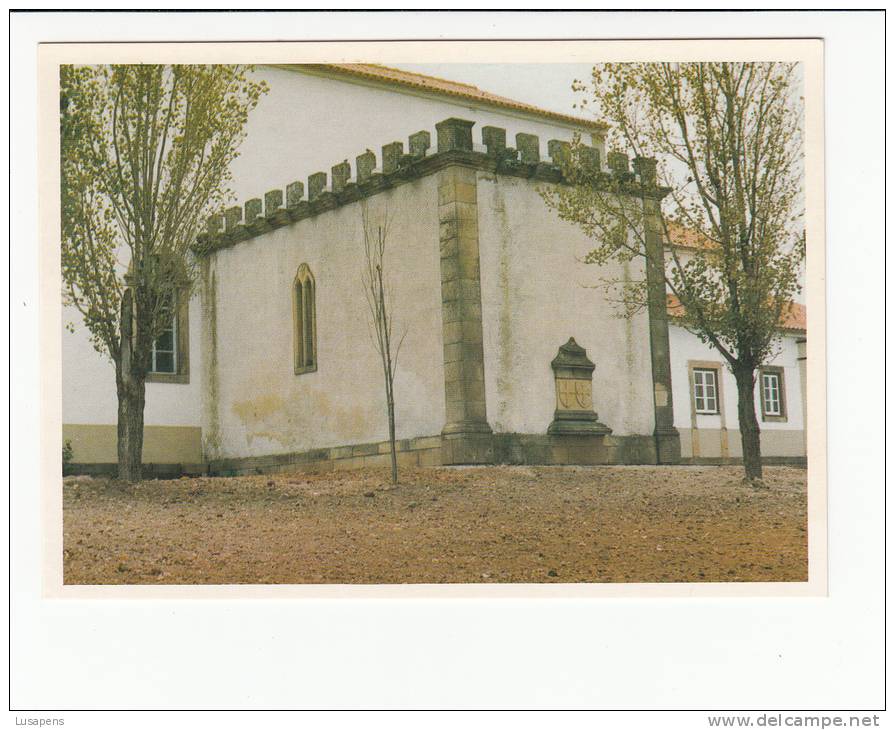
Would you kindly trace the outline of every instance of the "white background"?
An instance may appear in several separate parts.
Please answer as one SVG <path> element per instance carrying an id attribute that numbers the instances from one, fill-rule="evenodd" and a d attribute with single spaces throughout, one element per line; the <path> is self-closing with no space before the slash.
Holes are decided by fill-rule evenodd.
<path id="1" fill-rule="evenodd" d="M 15 15 L 11 35 L 11 394 L 11 725 L 26 717 L 65 717 L 65 727 L 244 726 L 249 723 L 329 726 L 345 718 L 248 715 L 75 713 L 73 709 L 406 708 L 684 708 L 703 712 L 660 715 L 479 717 L 475 722 L 512 726 L 707 727 L 705 714 L 712 710 L 868 713 L 883 709 L 884 544 L 883 399 L 883 15 L 849 13 L 613 14 L 281 15 Z M 815 36 L 826 39 L 826 110 L 829 555 L 829 598 L 528 600 L 74 601 L 40 599 L 39 393 L 36 138 L 36 43 L 40 41 L 428 38 L 540 38 L 757 37 Z M 474 718 L 377 717 L 357 721 L 410 727 L 422 722 L 445 728 Z"/>

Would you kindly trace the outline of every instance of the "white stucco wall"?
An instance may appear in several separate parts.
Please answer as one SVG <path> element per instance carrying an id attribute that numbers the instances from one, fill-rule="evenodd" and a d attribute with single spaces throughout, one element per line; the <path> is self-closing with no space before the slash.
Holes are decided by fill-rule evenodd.
<path id="1" fill-rule="evenodd" d="M 63 307 L 62 339 L 62 422 L 68 424 L 108 425 L 117 423 L 117 400 L 114 365 L 108 358 L 96 352 L 89 340 L 89 335 L 78 312 L 70 307 Z M 201 374 L 199 347 L 201 326 L 198 296 L 191 298 L 189 310 L 190 374 L 188 384 L 160 383 L 146 383 L 145 425 L 184 426 L 200 426 Z M 74 323 L 74 332 L 69 332 L 64 326 L 69 322 Z"/>
<path id="2" fill-rule="evenodd" d="M 486 389 L 489 422 L 496 431 L 543 434 L 552 420 L 555 407 L 554 375 L 550 365 L 560 346 L 573 336 L 596 366 L 593 376 L 593 404 L 600 418 L 617 435 L 652 434 L 654 424 L 648 319 L 645 311 L 630 319 L 616 317 L 618 309 L 607 301 L 602 288 L 594 288 L 600 277 L 621 276 L 624 269 L 615 263 L 601 268 L 579 262 L 594 245 L 576 226 L 562 221 L 546 207 L 536 188 L 539 183 L 519 178 L 478 174 L 478 203 Z M 642 263 L 628 264 L 631 278 L 643 278 Z"/>
<path id="3" fill-rule="evenodd" d="M 689 432 L 693 426 L 688 365 L 689 361 L 717 362 L 721 376 L 722 403 L 721 408 L 723 415 L 695 415 L 696 429 L 711 435 L 725 426 L 731 434 L 729 446 L 731 456 L 741 455 L 738 430 L 737 399 L 736 383 L 723 358 L 716 350 L 679 326 L 671 325 L 669 329 L 672 375 L 672 383 L 675 424 L 682 433 L 682 450 L 685 456 L 692 455 Z M 802 386 L 798 361 L 798 336 L 786 335 L 779 340 L 777 354 L 767 365 L 782 366 L 786 404 L 786 418 L 784 422 L 762 420 L 759 385 L 756 381 L 755 396 L 756 413 L 763 436 L 762 440 L 763 454 L 769 456 L 804 456 L 803 431 L 805 427 L 803 412 Z M 703 450 L 715 448 L 713 435 L 702 440 Z"/>
<path id="4" fill-rule="evenodd" d="M 546 156 L 547 139 L 572 139 L 573 128 L 505 113 L 485 110 L 469 102 L 437 99 L 263 66 L 254 73 L 268 82 L 270 90 L 250 116 L 246 138 L 232 167 L 232 186 L 238 204 L 295 180 L 306 182 L 309 174 L 318 171 L 330 172 L 331 166 L 348 158 L 354 174 L 354 158 L 368 147 L 375 152 L 381 165 L 381 145 L 398 140 L 407 145 L 407 135 L 425 128 L 431 132 L 433 151 L 436 144 L 435 123 L 453 115 L 475 120 L 474 141 L 481 142 L 481 127 L 489 124 L 506 128 L 508 145 L 513 146 L 516 132 L 540 134 L 542 156 Z M 117 404 L 112 365 L 93 350 L 77 312 L 66 308 L 63 312 L 62 350 L 63 368 L 63 423 L 115 424 Z M 197 301 L 192 301 L 190 312 L 190 347 L 191 371 L 189 384 L 147 384 L 146 425 L 200 425 L 201 386 L 200 315 Z M 64 326 L 69 321 L 76 322 L 75 334 L 66 332 Z"/>
<path id="5" fill-rule="evenodd" d="M 490 110 L 459 98 L 431 98 L 397 87 L 385 90 L 340 78 L 329 78 L 259 65 L 254 74 L 268 83 L 270 89 L 249 117 L 246 139 L 233 166 L 233 189 L 240 203 L 297 180 L 305 183 L 310 174 L 320 171 L 330 174 L 331 166 L 347 159 L 354 170 L 354 159 L 368 148 L 374 152 L 381 165 L 381 146 L 399 140 L 408 152 L 408 136 L 424 129 L 431 133 L 432 152 L 436 146 L 435 124 L 450 117 L 458 117 L 477 122 L 473 132 L 474 144 L 481 145 L 481 127 L 489 125 L 507 129 L 507 146 L 515 147 L 515 133 L 522 132 L 539 135 L 541 156 L 546 159 L 548 139 L 571 140 L 575 129 L 548 120 L 516 115 L 511 111 Z"/>
<path id="6" fill-rule="evenodd" d="M 209 394 L 204 416 L 203 434 L 208 458 L 255 456 L 385 440 L 388 436 L 382 368 L 370 337 L 368 311 L 361 284 L 363 249 L 361 206 L 355 202 L 217 252 L 210 259 L 216 286 L 216 337 L 218 342 L 216 377 L 209 373 Z M 399 438 L 439 434 L 445 419 L 436 177 L 430 176 L 375 196 L 368 201 L 373 218 L 387 208 L 391 221 L 387 267 L 393 289 L 396 334 L 407 330 L 395 378 L 397 434 Z M 300 264 L 307 263 L 316 281 L 317 341 L 317 372 L 294 374 L 293 347 L 292 284 Z M 211 363 L 209 351 L 202 354 Z"/>

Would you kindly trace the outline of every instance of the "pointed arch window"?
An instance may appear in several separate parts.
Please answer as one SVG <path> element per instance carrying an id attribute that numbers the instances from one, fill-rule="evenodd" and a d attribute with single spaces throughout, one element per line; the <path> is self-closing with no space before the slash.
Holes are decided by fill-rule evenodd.
<path id="1" fill-rule="evenodd" d="M 294 369 L 296 374 L 315 371 L 317 367 L 316 332 L 316 308 L 315 303 L 316 291 L 315 280 L 307 264 L 301 264 L 294 280 L 292 293 L 293 305 L 294 340 Z"/>

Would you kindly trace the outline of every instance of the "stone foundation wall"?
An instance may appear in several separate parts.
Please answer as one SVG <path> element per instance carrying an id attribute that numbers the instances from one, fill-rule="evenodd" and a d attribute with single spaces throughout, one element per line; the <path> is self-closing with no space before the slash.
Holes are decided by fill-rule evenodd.
<path id="1" fill-rule="evenodd" d="M 212 460 L 208 465 L 209 473 L 218 476 L 232 476 L 250 474 L 295 472 L 306 471 L 333 471 L 375 467 L 388 467 L 390 463 L 390 446 L 388 440 L 380 442 L 350 445 L 291 453 L 252 457 L 222 459 Z M 396 440 L 398 467 L 437 466 L 442 465 L 442 436 L 437 435 Z"/>
<path id="2" fill-rule="evenodd" d="M 537 434 L 481 434 L 479 446 L 493 457 L 485 462 L 480 452 L 464 456 L 452 451 L 457 441 L 449 436 L 436 435 L 396 441 L 399 468 L 437 466 L 449 464 L 576 465 L 656 464 L 655 438 L 651 435 L 618 437 L 586 436 L 553 436 Z M 384 442 L 360 444 L 288 454 L 215 460 L 208 464 L 208 473 L 219 476 L 308 471 L 332 471 L 384 467 L 390 465 L 389 442 Z"/>
<path id="3" fill-rule="evenodd" d="M 731 463 L 742 458 L 741 437 L 740 432 L 737 428 L 725 429 L 712 429 L 708 428 L 694 429 L 680 428 L 683 463 L 711 463 L 715 462 Z M 760 436 L 763 457 L 805 459 L 805 435 L 802 429 L 783 430 L 779 429 L 762 429 Z"/>
<path id="4" fill-rule="evenodd" d="M 145 462 L 151 464 L 163 464 L 198 463 L 203 461 L 201 442 L 201 428 L 191 426 L 173 426 L 145 425 L 144 430 L 143 457 Z M 117 465 L 117 424 L 73 424 L 63 423 L 62 428 L 63 443 L 70 442 L 72 449 L 73 462 L 81 464 L 106 464 Z"/>
<path id="5" fill-rule="evenodd" d="M 555 436 L 543 434 L 500 433 L 477 436 L 480 452 L 465 454 L 456 451 L 458 441 L 448 436 L 437 435 L 397 440 L 398 468 L 441 466 L 451 464 L 558 465 L 649 465 L 657 463 L 655 435 L 603 436 Z M 385 441 L 282 454 L 217 460 L 195 463 L 144 463 L 144 478 L 177 478 L 183 475 L 235 476 L 276 473 L 337 471 L 364 468 L 386 468 L 390 465 L 389 443 Z M 64 473 L 114 477 L 117 470 L 116 463 L 73 463 Z M 686 465 L 720 465 L 742 463 L 740 457 L 686 456 L 679 463 Z M 766 454 L 763 460 L 766 465 L 782 464 L 805 467 L 806 457 Z"/>
<path id="6" fill-rule="evenodd" d="M 655 438 L 649 435 L 609 436 L 556 436 L 536 434 L 494 434 L 495 463 L 520 465 L 606 465 L 629 464 L 656 464 Z"/>

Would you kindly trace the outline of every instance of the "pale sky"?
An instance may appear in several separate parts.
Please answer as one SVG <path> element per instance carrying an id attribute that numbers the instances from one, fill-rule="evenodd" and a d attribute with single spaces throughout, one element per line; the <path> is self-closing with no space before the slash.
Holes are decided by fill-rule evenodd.
<path id="1" fill-rule="evenodd" d="M 592 116 L 572 107 L 583 95 L 570 90 L 573 80 L 589 81 L 593 64 L 506 64 L 472 64 L 444 63 L 440 64 L 402 64 L 398 67 L 407 70 L 473 84 L 483 90 L 509 97 L 515 100 L 530 103 L 546 109 L 575 116 Z M 797 69 L 797 81 L 801 86 L 803 69 L 800 63 Z M 801 303 L 805 302 L 804 290 L 794 298 Z"/>
<path id="2" fill-rule="evenodd" d="M 580 95 L 572 92 L 571 85 L 574 79 L 589 80 L 593 64 L 565 64 L 561 63 L 515 64 L 500 63 L 474 64 L 443 63 L 439 64 L 401 64 L 395 66 L 406 70 L 436 76 L 450 80 L 474 84 L 481 89 L 519 101 L 530 103 L 545 109 L 575 116 L 587 116 L 572 107 Z"/>

